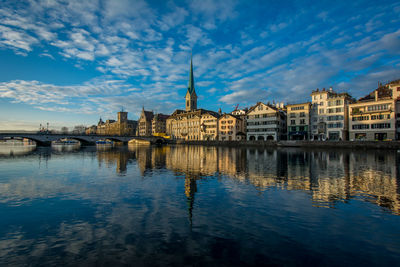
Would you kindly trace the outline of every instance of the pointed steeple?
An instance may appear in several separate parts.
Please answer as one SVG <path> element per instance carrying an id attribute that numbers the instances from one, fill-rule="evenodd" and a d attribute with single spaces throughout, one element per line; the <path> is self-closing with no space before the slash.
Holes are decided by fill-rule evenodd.
<path id="1" fill-rule="evenodd" d="M 191 59 L 190 70 L 189 83 L 188 88 L 188 92 L 191 94 L 195 91 L 194 82 L 193 68 L 192 57 L 192 53 L 191 55 Z"/>
<path id="2" fill-rule="evenodd" d="M 185 97 L 186 101 L 186 111 L 190 111 L 198 109 L 197 108 L 197 96 L 195 90 L 194 84 L 193 65 L 192 60 L 192 56 L 191 54 L 190 72 L 189 79 L 189 83 L 187 92 Z"/>

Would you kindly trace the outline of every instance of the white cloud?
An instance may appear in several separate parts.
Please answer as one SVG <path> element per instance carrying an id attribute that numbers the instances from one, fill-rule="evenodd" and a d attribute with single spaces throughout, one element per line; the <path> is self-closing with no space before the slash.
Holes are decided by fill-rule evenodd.
<path id="1" fill-rule="evenodd" d="M 23 31 L 14 29 L 0 25 L 0 46 L 9 47 L 13 49 L 27 51 L 31 51 L 34 44 L 38 43 L 37 39 L 29 35 Z"/>

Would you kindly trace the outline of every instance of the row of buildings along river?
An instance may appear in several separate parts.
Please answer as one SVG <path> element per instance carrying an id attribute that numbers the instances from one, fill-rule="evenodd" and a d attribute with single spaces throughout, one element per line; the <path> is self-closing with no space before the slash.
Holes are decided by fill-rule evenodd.
<path id="1" fill-rule="evenodd" d="M 113 135 L 136 135 L 140 136 L 165 135 L 173 139 L 190 140 L 209 140 L 230 141 L 253 140 L 352 140 L 400 140 L 400 80 L 393 81 L 386 84 L 379 84 L 378 88 L 366 96 L 356 100 L 346 92 L 335 92 L 332 87 L 328 89 L 318 89 L 311 91 L 311 102 L 290 104 L 278 103 L 267 103 L 259 102 L 250 108 L 236 109 L 229 113 L 216 112 L 197 107 L 197 95 L 195 90 L 192 61 L 191 60 L 188 90 L 185 97 L 185 110 L 177 109 L 171 114 L 156 114 L 143 108 L 138 121 L 128 120 L 127 112 L 118 112 L 118 120 L 99 121 L 98 126 L 94 125 L 86 129 L 86 134 Z"/>

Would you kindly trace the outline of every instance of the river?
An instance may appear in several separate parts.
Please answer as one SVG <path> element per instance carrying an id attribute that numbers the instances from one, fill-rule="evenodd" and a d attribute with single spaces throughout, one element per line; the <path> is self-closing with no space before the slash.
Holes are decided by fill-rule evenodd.
<path id="1" fill-rule="evenodd" d="M 157 147 L 135 146 L 101 149 L 86 147 L 64 150 L 40 147 L 12 153 L 0 145 L 0 265 L 20 266 L 29 265 L 81 265 L 181 266 L 245 266 L 279 265 L 360 266 L 371 265 L 390 266 L 400 263 L 400 203 L 399 172 L 400 152 L 389 150 L 374 151 L 330 150 L 287 148 L 278 149 L 232 148 L 178 145 Z"/>

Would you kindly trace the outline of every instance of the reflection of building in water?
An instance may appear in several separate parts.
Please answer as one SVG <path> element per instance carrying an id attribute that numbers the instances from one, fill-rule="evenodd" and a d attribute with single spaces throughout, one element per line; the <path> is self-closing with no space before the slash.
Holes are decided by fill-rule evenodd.
<path id="1" fill-rule="evenodd" d="M 189 216 L 191 221 L 193 211 L 194 197 L 197 190 L 197 181 L 206 177 L 215 177 L 221 174 L 233 179 L 252 184 L 260 191 L 271 187 L 281 188 L 287 190 L 301 190 L 309 192 L 314 204 L 318 206 L 329 207 L 334 205 L 338 201 L 346 201 L 357 196 L 361 196 L 371 202 L 390 209 L 397 214 L 400 214 L 400 203 L 399 196 L 400 192 L 398 175 L 399 155 L 394 151 L 371 153 L 330 150 L 272 149 L 241 149 L 225 147 L 190 146 L 164 146 L 160 147 L 138 146 L 129 146 L 129 153 L 125 151 L 113 151 L 98 153 L 99 162 L 103 161 L 109 164 L 117 164 L 117 172 L 125 172 L 127 163 L 130 158 L 135 158 L 142 175 L 150 174 L 154 169 L 168 169 L 185 177 L 185 188 L 184 192 L 188 201 Z"/>
<path id="2" fill-rule="evenodd" d="M 214 175 L 218 170 L 217 147 L 195 146 L 173 146 L 169 151 L 169 153 L 166 158 L 166 168 L 173 170 L 173 171 L 182 172 L 186 174 L 207 175 Z"/>
<path id="3" fill-rule="evenodd" d="M 399 215 L 400 211 L 398 166 L 399 156 L 393 151 L 386 151 L 382 153 L 372 153 L 337 151 L 306 151 L 294 149 L 276 150 L 267 150 L 247 149 L 247 175 L 245 179 L 258 188 L 263 189 L 270 187 L 276 187 L 288 190 L 299 190 L 310 191 L 314 204 L 320 206 L 332 206 L 337 201 L 345 201 L 356 196 L 368 197 L 368 201 L 375 203 L 380 206 L 388 208 Z M 223 157 L 219 154 L 220 165 Z M 245 178 L 235 177 L 241 180 Z"/>
<path id="4" fill-rule="evenodd" d="M 352 153 L 350 163 L 350 180 L 349 187 L 352 196 L 363 195 L 369 196 L 368 201 L 378 204 L 380 206 L 388 208 L 397 214 L 400 214 L 400 191 L 399 184 L 400 180 L 398 171 L 399 161 L 399 157 L 395 151 L 384 151 L 386 152 L 368 153 Z"/>
<path id="5" fill-rule="evenodd" d="M 186 175 L 185 180 L 185 194 L 187 198 L 187 202 L 189 217 L 190 224 L 192 224 L 193 213 L 193 209 L 194 203 L 195 194 L 197 191 L 197 185 L 196 181 L 197 179 L 188 175 Z"/>
<path id="6" fill-rule="evenodd" d="M 116 172 L 121 174 L 126 173 L 128 161 L 131 155 L 125 151 L 97 151 L 97 156 L 99 164 L 103 162 L 105 162 L 107 167 L 111 167 L 116 164 Z"/>
<path id="7" fill-rule="evenodd" d="M 349 170 L 348 166 L 349 162 L 348 153 L 337 151 L 312 151 L 310 154 L 310 178 L 312 194 L 312 197 L 314 201 L 325 205 L 338 200 L 345 200 L 349 198 L 348 191 L 348 185 Z"/>
<path id="8" fill-rule="evenodd" d="M 278 150 L 274 149 L 247 149 L 247 168 L 248 178 L 249 182 L 253 184 L 257 187 L 263 189 L 268 187 L 275 186 L 282 187 L 282 182 L 286 176 L 287 171 L 286 156 Z"/>
<path id="9" fill-rule="evenodd" d="M 246 149 L 238 149 L 230 147 L 218 147 L 218 169 L 220 173 L 232 176 L 237 178 L 241 180 L 245 179 L 246 173 L 245 175 L 246 165 Z"/>

